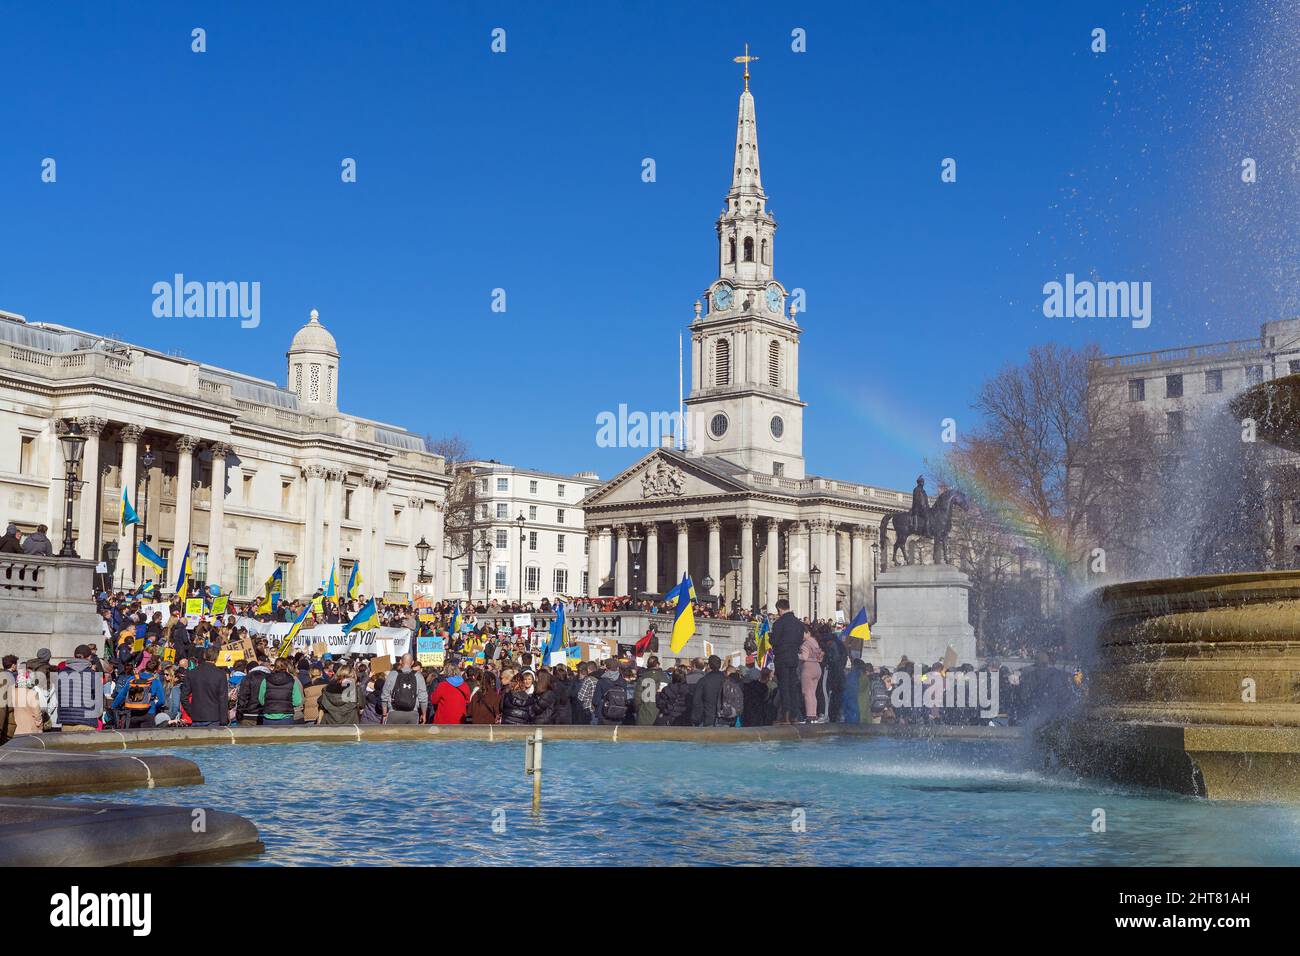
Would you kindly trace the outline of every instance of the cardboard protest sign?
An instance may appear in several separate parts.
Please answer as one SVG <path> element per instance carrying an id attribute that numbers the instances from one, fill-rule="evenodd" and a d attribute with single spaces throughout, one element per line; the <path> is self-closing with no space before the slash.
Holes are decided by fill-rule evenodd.
<path id="1" fill-rule="evenodd" d="M 385 656 L 380 656 L 373 659 L 370 663 L 371 674 L 383 674 L 393 669 L 393 661 L 391 657 Z"/>
<path id="2" fill-rule="evenodd" d="M 242 648 L 238 646 L 228 646 L 221 649 L 218 653 L 215 665 L 218 667 L 232 667 L 236 662 L 247 659 L 245 656 Z"/>
<path id="3" fill-rule="evenodd" d="M 319 658 L 328 653 L 328 645 L 323 642 L 319 642 L 312 645 L 312 652 L 315 657 Z"/>
<path id="4" fill-rule="evenodd" d="M 162 658 L 165 663 L 175 663 L 176 659 L 176 648 L 168 646 L 163 649 Z"/>

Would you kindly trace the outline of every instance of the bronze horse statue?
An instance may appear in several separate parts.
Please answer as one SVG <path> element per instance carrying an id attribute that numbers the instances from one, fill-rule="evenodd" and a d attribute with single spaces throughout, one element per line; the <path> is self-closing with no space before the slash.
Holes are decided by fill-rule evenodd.
<path id="1" fill-rule="evenodd" d="M 964 510 L 968 505 L 964 494 L 958 489 L 944 490 L 929 508 L 929 519 L 928 535 L 918 530 L 916 517 L 908 512 L 898 512 L 885 515 L 881 520 L 880 541 L 887 542 L 887 532 L 892 520 L 895 540 L 892 552 L 893 563 L 898 564 L 897 557 L 901 548 L 905 564 L 912 564 L 905 546 L 908 537 L 931 537 L 934 543 L 934 558 L 936 563 L 949 563 L 947 541 L 952 525 L 952 509 L 954 505 Z M 886 557 L 882 567 L 887 567 L 891 558 Z"/>

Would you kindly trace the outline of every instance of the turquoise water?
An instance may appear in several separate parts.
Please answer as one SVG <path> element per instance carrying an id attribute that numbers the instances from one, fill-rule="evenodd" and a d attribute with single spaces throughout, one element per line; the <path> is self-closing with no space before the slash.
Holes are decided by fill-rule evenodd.
<path id="1" fill-rule="evenodd" d="M 207 780 L 203 786 L 95 795 L 92 799 L 215 807 L 241 814 L 257 824 L 268 852 L 241 864 L 746 865 L 1300 865 L 1300 806 L 1213 803 L 1043 775 L 1015 745 L 966 741 L 927 742 L 887 738 L 833 738 L 815 742 L 742 745 L 551 742 L 546 745 L 542 811 L 531 813 L 531 783 L 523 771 L 523 743 L 370 743 L 200 747 L 170 751 L 198 762 Z M 1106 811 L 1106 833 L 1091 830 L 1096 808 Z"/>

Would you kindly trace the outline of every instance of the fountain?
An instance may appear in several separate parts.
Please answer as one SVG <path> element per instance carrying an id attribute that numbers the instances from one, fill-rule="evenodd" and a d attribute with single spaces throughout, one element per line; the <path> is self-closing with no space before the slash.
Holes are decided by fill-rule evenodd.
<path id="1" fill-rule="evenodd" d="M 1097 637 L 1088 703 L 1080 715 L 1045 726 L 1041 734 L 1051 758 L 1077 772 L 1221 800 L 1300 800 L 1300 571 L 1280 570 L 1214 574 L 1129 582 L 1101 588 L 1092 595 L 1089 608 Z M 1258 439 L 1293 452 L 1300 452 L 1300 375 L 1292 375 L 1249 388 L 1229 404 L 1236 418 L 1253 422 Z"/>

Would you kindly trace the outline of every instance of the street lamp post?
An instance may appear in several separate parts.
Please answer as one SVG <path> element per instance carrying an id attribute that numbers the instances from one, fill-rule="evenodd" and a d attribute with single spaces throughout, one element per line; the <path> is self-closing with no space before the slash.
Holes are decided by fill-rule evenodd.
<path id="1" fill-rule="evenodd" d="M 112 585 L 112 579 L 115 572 L 116 565 L 120 550 L 116 540 L 111 539 L 104 547 L 104 549 L 110 589 Z"/>
<path id="2" fill-rule="evenodd" d="M 485 605 L 490 599 L 490 560 L 492 548 L 492 544 L 485 530 L 480 530 L 479 550 L 483 555 L 485 575 Z M 470 599 L 472 604 L 472 580 Z"/>
<path id="3" fill-rule="evenodd" d="M 65 483 L 65 506 L 64 541 L 58 556 L 78 558 L 73 539 L 73 508 L 75 491 L 78 486 L 77 469 L 82 456 L 87 438 L 82 433 L 80 426 L 74 421 L 60 438 L 66 466 Z"/>
<path id="4" fill-rule="evenodd" d="M 714 580 L 711 576 L 706 574 L 706 575 L 701 584 L 705 597 L 706 602 L 712 603 L 711 592 L 716 582 Z"/>
<path id="5" fill-rule="evenodd" d="M 423 535 L 415 546 L 420 564 L 417 578 L 417 582 L 422 584 L 430 581 L 432 576 L 427 573 L 426 568 L 426 563 L 428 555 L 432 548 Z"/>
<path id="6" fill-rule="evenodd" d="M 818 603 L 819 583 L 821 572 L 815 563 L 809 572 L 810 581 L 812 588 L 812 620 L 815 624 L 818 618 Z"/>
<path id="7" fill-rule="evenodd" d="M 523 582 L 522 569 L 522 561 L 524 549 L 524 544 L 526 536 L 525 531 L 525 518 L 522 510 L 514 521 L 519 530 L 518 581 L 518 602 L 522 607 L 522 586 Z"/>
<path id="8" fill-rule="evenodd" d="M 871 546 L 873 557 L 873 574 L 878 577 L 880 573 L 880 544 L 874 541 Z"/>
<path id="9" fill-rule="evenodd" d="M 739 594 L 740 590 L 739 586 L 740 582 L 739 577 L 741 562 L 741 555 L 738 546 L 733 546 L 733 550 L 729 557 L 729 567 L 734 576 L 733 583 L 733 597 L 731 603 L 733 612 L 739 609 Z"/>
<path id="10" fill-rule="evenodd" d="M 635 604 L 639 590 L 638 586 L 640 563 L 640 557 L 644 543 L 640 536 L 635 535 L 630 537 L 628 542 L 632 560 L 632 578 L 630 586 L 632 600 Z"/>

